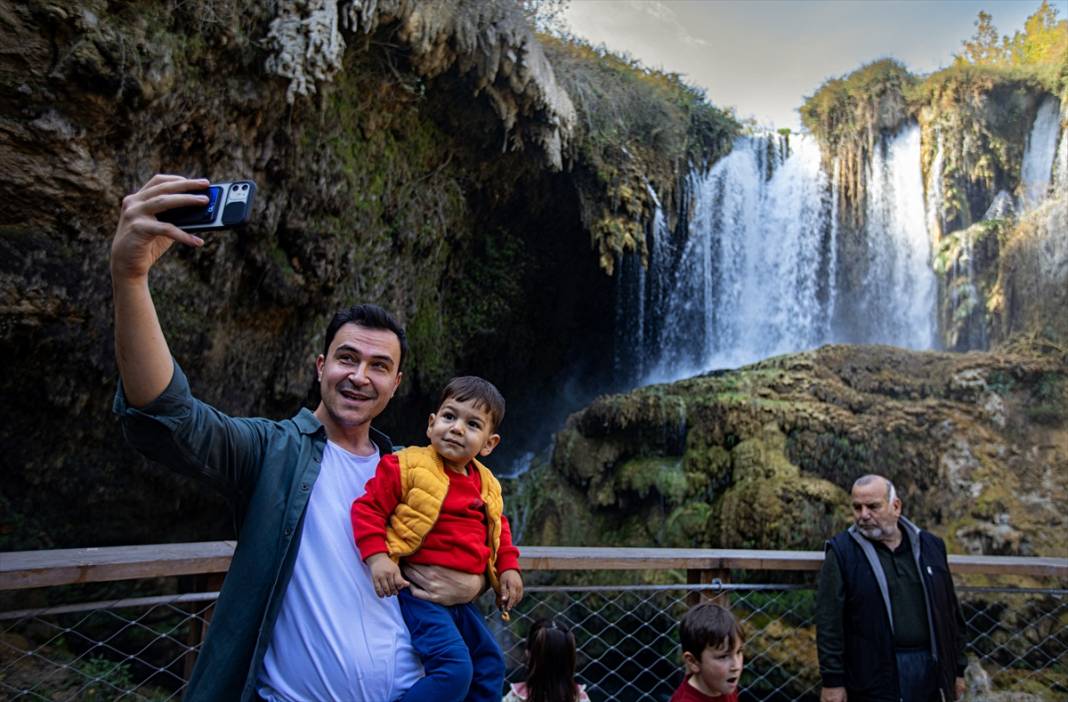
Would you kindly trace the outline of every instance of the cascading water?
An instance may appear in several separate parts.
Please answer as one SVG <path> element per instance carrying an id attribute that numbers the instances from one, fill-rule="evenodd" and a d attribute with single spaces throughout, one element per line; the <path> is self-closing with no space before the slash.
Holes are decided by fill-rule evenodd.
<path id="1" fill-rule="evenodd" d="M 660 326 L 658 316 L 646 311 L 660 309 L 663 305 L 674 255 L 674 238 L 667 224 L 660 200 L 653 188 L 647 183 L 647 191 L 655 206 L 654 215 L 647 235 L 649 266 L 645 268 L 635 254 L 622 259 L 617 284 L 615 319 L 616 338 L 614 364 L 615 375 L 625 384 L 645 377 L 651 370 L 651 357 L 647 350 L 656 342 Z"/>
<path id="2" fill-rule="evenodd" d="M 1062 130 L 1062 133 L 1055 160 L 1054 175 L 1054 183 L 1057 190 L 1064 191 L 1068 191 L 1068 128 Z"/>
<path id="3" fill-rule="evenodd" d="M 1020 195 L 1020 211 L 1026 211 L 1032 209 L 1042 202 L 1047 195 L 1051 181 L 1060 123 L 1060 103 L 1056 97 L 1048 96 L 1041 104 L 1035 118 L 1024 155 L 1021 172 Z"/>
<path id="4" fill-rule="evenodd" d="M 654 243 L 650 274 L 663 281 L 655 305 L 647 305 L 659 321 L 644 345 L 653 360 L 643 371 L 649 380 L 671 379 L 712 367 L 737 365 L 771 355 L 812 346 L 828 338 L 832 299 L 831 285 L 835 272 L 833 204 L 828 180 L 821 170 L 818 144 L 805 137 L 762 136 L 738 138 L 733 151 L 704 175 L 691 175 L 689 187 L 694 203 L 687 237 L 674 251 L 667 247 L 657 257 Z M 653 272 L 657 261 L 670 273 Z"/>
<path id="5" fill-rule="evenodd" d="M 858 331 L 860 338 L 869 343 L 885 343 L 917 349 L 932 348 L 936 332 L 934 319 L 936 280 L 931 267 L 931 241 L 927 231 L 920 163 L 920 129 L 912 124 L 893 137 L 883 140 L 871 158 L 868 169 L 865 237 L 868 260 L 860 304 L 866 326 Z"/>
<path id="6" fill-rule="evenodd" d="M 632 255 L 621 261 L 619 320 L 625 327 L 617 341 L 617 368 L 632 380 L 650 382 L 670 380 L 713 368 L 730 367 L 839 340 L 931 348 L 935 339 L 935 278 L 930 266 L 930 243 L 919 161 L 919 128 L 912 124 L 897 135 L 883 139 L 867 173 L 863 261 L 844 261 L 840 256 L 837 180 L 838 161 L 832 162 L 832 179 L 823 171 L 818 143 L 806 136 L 750 136 L 737 139 L 732 151 L 704 174 L 691 174 L 687 187 L 691 200 L 689 225 L 670 232 L 659 209 L 648 233 L 651 264 L 646 272 Z M 843 264 L 863 270 L 862 290 L 843 298 L 838 285 Z M 852 310 L 849 323 L 839 320 L 838 306 Z"/>
<path id="7" fill-rule="evenodd" d="M 944 164 L 944 150 L 942 133 L 938 132 L 936 136 L 936 151 L 929 170 L 927 188 L 927 198 L 926 207 L 928 220 L 927 225 L 929 234 L 933 240 L 939 240 L 945 229 L 942 210 L 944 201 L 942 180 Z"/>

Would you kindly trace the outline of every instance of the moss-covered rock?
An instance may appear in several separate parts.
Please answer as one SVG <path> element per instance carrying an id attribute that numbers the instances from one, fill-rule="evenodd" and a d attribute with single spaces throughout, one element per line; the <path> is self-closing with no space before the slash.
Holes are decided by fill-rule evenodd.
<path id="1" fill-rule="evenodd" d="M 842 489 L 827 481 L 806 475 L 786 457 L 786 438 L 775 423 L 769 423 L 757 435 L 742 441 L 731 451 L 734 481 L 716 504 L 710 539 L 716 546 L 728 548 L 790 549 L 812 548 L 848 523 L 847 497 Z"/>
<path id="2" fill-rule="evenodd" d="M 648 68 L 637 62 L 594 47 L 578 39 L 542 38 L 559 80 L 574 100 L 578 115 L 575 145 L 575 176 L 582 202 L 582 217 L 602 269 L 611 274 L 623 253 L 636 253 L 647 263 L 645 227 L 652 219 L 656 204 L 649 188 L 658 192 L 671 227 L 684 194 L 680 185 L 691 166 L 708 166 L 730 151 L 734 136 L 740 132 L 740 125 L 733 115 L 710 105 L 701 91 L 686 84 L 679 75 Z"/>
<path id="3" fill-rule="evenodd" d="M 572 417 L 558 435 L 552 462 L 527 477 L 530 485 L 568 486 L 569 518 L 586 526 L 572 529 L 573 542 L 548 522 L 529 521 L 525 542 L 552 545 L 605 545 L 643 543 L 648 546 L 819 549 L 824 540 L 850 521 L 847 492 L 854 479 L 868 472 L 882 473 L 895 481 L 909 516 L 947 539 L 951 552 L 1045 555 L 1063 554 L 1063 509 L 1068 497 L 1068 354 L 1054 345 L 1020 339 L 1010 350 L 995 354 L 914 352 L 886 347 L 833 346 L 772 359 L 733 371 L 716 373 L 600 399 Z"/>

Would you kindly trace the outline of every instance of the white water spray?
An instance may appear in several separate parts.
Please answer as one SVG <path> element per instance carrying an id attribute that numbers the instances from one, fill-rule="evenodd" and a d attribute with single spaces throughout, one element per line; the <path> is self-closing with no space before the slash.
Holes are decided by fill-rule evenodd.
<path id="1" fill-rule="evenodd" d="M 650 380 L 666 380 L 715 367 L 734 366 L 820 343 L 829 335 L 830 307 L 829 276 L 833 278 L 835 265 L 833 211 L 828 180 L 821 171 L 818 144 L 806 137 L 739 137 L 732 152 L 703 176 L 692 175 L 693 217 L 664 301 L 657 349 L 659 362 L 654 365 Z"/>
<path id="2" fill-rule="evenodd" d="M 1060 124 L 1060 104 L 1056 97 L 1048 96 L 1040 106 L 1030 133 L 1022 164 L 1020 184 L 1020 212 L 1032 209 L 1042 202 L 1047 196 L 1050 184 Z"/>
<path id="3" fill-rule="evenodd" d="M 866 342 L 891 344 L 917 349 L 932 348 L 935 337 L 935 303 L 936 279 L 931 267 L 931 242 L 927 231 L 920 163 L 920 131 L 918 126 L 912 125 L 885 141 L 872 157 L 867 174 L 868 184 L 866 216 L 867 271 L 864 282 L 862 307 L 869 326 L 860 332 Z"/>
<path id="4" fill-rule="evenodd" d="M 930 266 L 929 211 L 940 207 L 937 201 L 925 203 L 920 173 L 919 127 L 911 125 L 881 143 L 867 173 L 868 188 L 864 208 L 866 222 L 859 262 L 840 259 L 837 180 L 840 164 L 833 162 L 831 179 L 822 168 L 818 144 L 808 137 L 769 135 L 737 138 L 733 151 L 704 174 L 692 174 L 688 182 L 692 204 L 688 231 L 670 233 L 659 210 L 650 229 L 650 270 L 641 271 L 634 257 L 622 270 L 620 291 L 631 297 L 619 307 L 629 315 L 642 314 L 643 320 L 630 319 L 624 345 L 630 373 L 643 382 L 667 381 L 715 368 L 733 367 L 778 354 L 798 351 L 842 339 L 929 349 L 935 341 L 935 278 Z M 843 297 L 839 284 L 839 269 L 845 265 L 866 271 L 860 290 Z M 850 329 L 835 331 L 837 306 L 849 307 Z"/>
<path id="5" fill-rule="evenodd" d="M 1068 192 L 1068 128 L 1064 128 L 1062 132 L 1055 161 L 1054 175 L 1055 190 Z"/>
<path id="6" fill-rule="evenodd" d="M 927 228 L 932 240 L 937 242 L 945 231 L 943 217 L 943 208 L 944 200 L 942 179 L 944 164 L 944 150 L 942 133 L 938 132 L 936 138 L 936 152 L 929 169 L 927 187 Z"/>

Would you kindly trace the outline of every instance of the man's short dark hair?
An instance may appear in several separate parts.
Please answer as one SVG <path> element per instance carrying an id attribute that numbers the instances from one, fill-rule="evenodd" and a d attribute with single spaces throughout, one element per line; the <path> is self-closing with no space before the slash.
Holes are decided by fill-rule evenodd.
<path id="1" fill-rule="evenodd" d="M 380 306 L 372 304 L 359 304 L 338 312 L 332 319 L 327 328 L 325 341 L 323 349 L 323 355 L 328 357 L 330 346 L 338 330 L 345 324 L 352 324 L 369 329 L 384 329 L 392 332 L 397 336 L 400 346 L 400 357 L 397 368 L 398 372 L 402 369 L 404 360 L 408 353 L 409 349 L 405 331 L 403 327 L 390 313 Z"/>
<path id="2" fill-rule="evenodd" d="M 492 425 L 490 429 L 494 431 L 499 426 L 505 415 L 505 399 L 493 384 L 486 380 L 476 376 L 461 376 L 451 379 L 443 390 L 438 405 L 438 409 L 449 399 L 454 399 L 459 402 L 473 400 L 476 405 L 482 407 L 489 413 Z"/>
<path id="3" fill-rule="evenodd" d="M 694 606 L 686 612 L 680 623 L 680 637 L 683 653 L 687 652 L 699 659 L 706 647 L 719 648 L 726 642 L 728 650 L 732 650 L 737 643 L 744 643 L 744 633 L 738 621 L 729 610 L 715 603 L 705 602 Z"/>

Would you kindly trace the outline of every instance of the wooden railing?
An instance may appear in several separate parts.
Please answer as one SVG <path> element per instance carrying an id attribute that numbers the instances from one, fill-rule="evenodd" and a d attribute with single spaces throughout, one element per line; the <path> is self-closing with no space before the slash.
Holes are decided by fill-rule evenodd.
<path id="1" fill-rule="evenodd" d="M 232 559 L 236 541 L 208 542 L 0 553 L 0 591 L 8 591 L 8 601 L 42 602 L 38 595 L 20 597 L 19 591 L 91 583 L 182 576 L 181 595 L 163 594 L 103 602 L 87 602 L 0 612 L 0 622 L 9 627 L 21 622 L 48 621 L 57 632 L 56 618 L 108 610 L 110 618 L 133 622 L 156 606 L 181 618 L 183 611 L 188 625 L 180 635 L 174 625 L 148 645 L 158 644 L 182 662 L 178 669 L 141 653 L 149 647 L 139 640 L 136 651 L 117 650 L 110 634 L 102 641 L 81 633 L 79 641 L 89 642 L 92 655 L 104 655 L 116 665 L 135 660 L 142 667 L 141 680 L 164 681 L 175 696 L 188 679 L 214 610 L 214 599 Z M 794 589 L 811 591 L 824 554 L 818 551 L 545 547 L 524 546 L 520 563 L 524 571 L 685 571 L 688 585 L 604 585 L 591 587 L 613 593 L 613 602 L 627 588 L 638 590 L 628 602 L 645 603 L 655 597 L 667 607 L 676 607 L 682 597 L 688 605 L 707 597 L 750 614 L 778 599 L 758 600 L 765 593 Z M 997 598 L 1052 598 L 1053 606 L 1035 610 L 1040 618 L 1017 621 L 1010 638 L 1028 651 L 1033 650 L 1032 634 L 1049 638 L 1066 612 L 1065 598 L 1068 593 L 1068 558 L 967 556 L 949 556 L 951 570 L 958 575 L 1000 576 L 1011 585 L 988 588 L 986 579 L 975 590 L 997 590 Z M 47 648 L 28 643 L 23 649 L 8 647 L 8 658 L 45 661 L 54 674 L 70 673 L 86 653 L 74 658 L 58 654 L 51 660 Z M 807 585 L 762 585 L 752 583 L 754 571 L 809 573 Z M 560 598 L 581 601 L 580 588 L 530 587 L 531 600 L 550 607 Z M 43 691 L 51 689 L 3 677 L 16 664 L 0 662 L 0 699 L 7 692 Z M 991 619 L 985 610 L 975 610 L 976 638 L 981 639 L 1002 622 Z M 642 656 L 649 661 L 651 646 L 631 636 L 637 650 L 613 651 L 612 656 Z M 84 690 L 93 684 L 99 672 L 81 671 L 75 675 Z M 1041 677 L 1044 684 L 1058 684 L 1043 668 L 1026 674 Z M 603 632 L 585 628 L 580 632 L 587 645 Z M 1065 654 L 1057 654 L 1044 666 L 1052 669 Z M 674 676 L 675 663 L 670 661 L 660 667 Z M 732 573 L 741 580 L 743 570 L 748 581 L 731 583 Z M 167 640 L 176 641 L 181 637 L 184 653 Z M 787 616 L 782 612 L 774 612 L 774 621 Z M 993 657 L 987 665 L 1002 666 Z M 108 689 L 117 694 L 128 689 Z M 786 613 L 792 605 L 785 599 Z M 663 589 L 663 596 L 650 594 Z"/>
<path id="2" fill-rule="evenodd" d="M 170 576 L 223 574 L 228 570 L 236 541 L 210 542 L 12 552 L 0 553 L 0 590 L 14 590 L 84 583 Z M 799 551 L 574 547 L 546 547 L 524 546 L 520 560 L 521 568 L 527 571 L 606 570 L 655 570 L 686 569 L 690 583 L 711 582 L 714 577 L 728 583 L 730 570 L 769 571 L 817 571 L 822 563 L 824 553 L 817 551 Z M 957 574 L 1017 575 L 1068 580 L 1068 558 L 950 555 L 950 569 Z"/>

